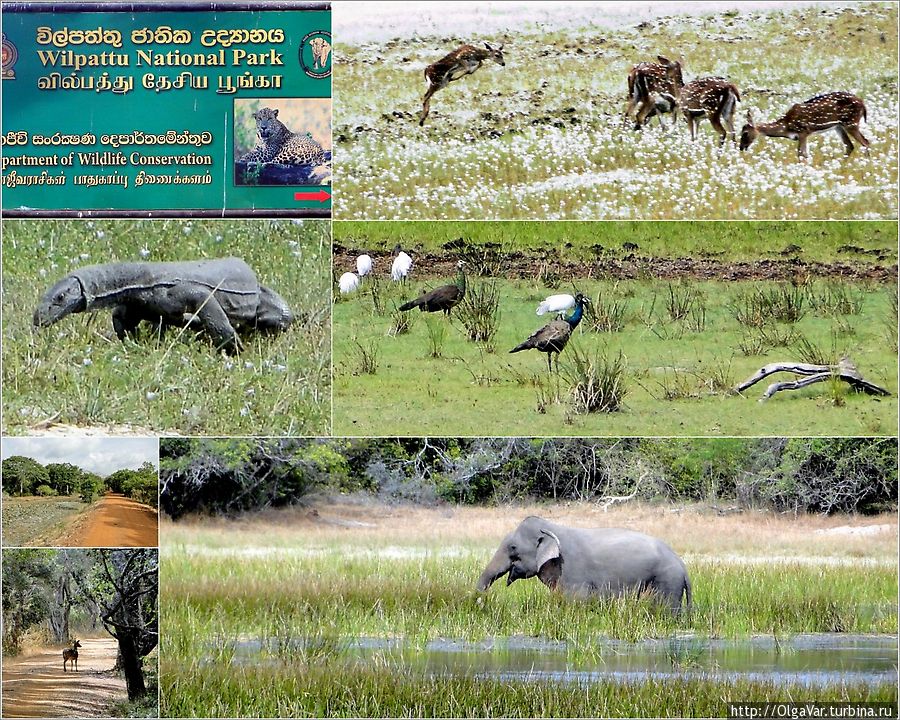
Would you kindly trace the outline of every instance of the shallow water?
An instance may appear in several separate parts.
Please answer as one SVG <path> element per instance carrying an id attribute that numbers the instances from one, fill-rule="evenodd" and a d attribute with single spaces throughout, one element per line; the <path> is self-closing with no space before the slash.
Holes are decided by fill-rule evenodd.
<path id="1" fill-rule="evenodd" d="M 703 677 L 730 680 L 766 681 L 784 685 L 880 684 L 897 680 L 898 637 L 875 635 L 811 634 L 776 640 L 772 635 L 740 640 L 709 640 L 689 637 L 631 642 L 603 639 L 590 651 L 571 652 L 567 643 L 523 637 L 493 638 L 478 643 L 445 639 L 432 640 L 423 647 L 414 647 L 396 639 L 373 638 L 241 640 L 227 644 L 234 664 L 250 664 L 285 661 L 302 654 L 325 653 L 368 664 L 377 656 L 380 666 L 403 668 L 437 676 L 468 676 L 514 681 L 544 681 L 587 684 L 603 681 L 639 682 L 650 679 Z"/>

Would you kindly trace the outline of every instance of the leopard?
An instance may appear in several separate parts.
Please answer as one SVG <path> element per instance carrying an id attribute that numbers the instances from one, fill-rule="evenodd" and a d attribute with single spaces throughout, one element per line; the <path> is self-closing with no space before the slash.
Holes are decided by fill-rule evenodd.
<path id="1" fill-rule="evenodd" d="M 274 163 L 318 166 L 326 163 L 325 153 L 321 145 L 313 139 L 310 133 L 294 133 L 278 119 L 278 109 L 264 108 L 252 114 L 256 124 L 259 141 L 255 149 L 240 157 L 239 161 L 249 163 Z"/>

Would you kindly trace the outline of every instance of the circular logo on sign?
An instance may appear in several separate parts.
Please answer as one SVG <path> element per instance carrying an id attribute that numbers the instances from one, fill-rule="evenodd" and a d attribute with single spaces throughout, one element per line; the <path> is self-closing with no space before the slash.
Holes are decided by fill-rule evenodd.
<path id="1" fill-rule="evenodd" d="M 331 33 L 327 31 L 314 31 L 305 35 L 300 43 L 299 56 L 300 63 L 305 73 L 312 78 L 321 79 L 329 77 L 331 73 Z"/>
<path id="2" fill-rule="evenodd" d="M 18 57 L 18 53 L 14 44 L 8 40 L 5 33 L 2 34 L 2 79 L 15 79 L 14 66 Z"/>

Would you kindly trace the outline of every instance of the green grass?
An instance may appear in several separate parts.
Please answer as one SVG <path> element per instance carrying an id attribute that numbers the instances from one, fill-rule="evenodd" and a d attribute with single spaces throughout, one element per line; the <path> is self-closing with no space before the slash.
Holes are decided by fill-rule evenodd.
<path id="1" fill-rule="evenodd" d="M 799 702 L 860 701 L 896 703 L 897 690 L 891 683 L 874 688 L 851 686 L 831 686 L 827 688 L 788 687 L 762 682 L 741 681 L 726 683 L 713 680 L 650 680 L 639 684 L 604 682 L 585 687 L 535 683 L 514 683 L 466 678 L 425 677 L 400 670 L 367 669 L 331 663 L 308 666 L 292 663 L 278 667 L 232 667 L 228 665 L 182 665 L 163 663 L 164 689 L 161 711 L 163 717 L 598 717 L 727 717 L 729 701 L 745 701 L 749 698 Z"/>
<path id="2" fill-rule="evenodd" d="M 329 223 L 320 221 L 200 220 L 155 220 L 151 221 L 9 221 L 3 224 L 3 344 L 4 434 L 27 434 L 33 424 L 50 421 L 77 426 L 125 426 L 137 432 L 244 435 L 259 434 L 327 434 L 330 422 L 330 318 L 329 305 L 330 241 Z M 214 350 L 209 341 L 190 332 L 169 332 L 158 338 L 149 329 L 136 341 L 120 342 L 113 334 L 109 311 L 74 315 L 49 328 L 33 331 L 30 320 L 38 298 L 50 285 L 77 267 L 102 262 L 181 260 L 239 255 L 255 270 L 261 282 L 283 296 L 298 319 L 287 332 L 276 336 L 246 335 L 242 354 L 231 358 Z"/>
<path id="3" fill-rule="evenodd" d="M 704 636 L 740 638 L 755 634 L 825 632 L 878 633 L 897 632 L 897 609 L 894 602 L 898 571 L 888 565 L 809 565 L 798 562 L 742 564 L 708 558 L 691 560 L 689 571 L 694 590 L 692 617 L 677 617 L 648 599 L 574 600 L 548 590 L 537 581 L 521 581 L 506 588 L 501 581 L 484 596 L 473 589 L 481 568 L 494 548 L 473 548 L 452 558 L 435 554 L 417 558 L 350 556 L 334 546 L 319 556 L 303 556 L 286 549 L 263 558 L 228 553 L 207 557 L 168 551 L 164 557 L 162 612 L 166 627 L 189 630 L 206 638 L 267 637 L 399 637 L 415 644 L 442 637 L 478 640 L 493 636 L 525 635 L 567 641 L 584 651 L 598 635 L 634 641 L 650 637 L 667 637 L 676 631 L 697 633 Z M 198 652 L 192 633 L 169 632 L 164 653 L 188 654 Z"/>
<path id="4" fill-rule="evenodd" d="M 82 502 L 78 496 L 44 498 L 36 497 L 4 497 L 2 508 L 3 545 L 8 547 L 42 545 L 51 537 L 58 537 L 63 528 L 71 523 L 75 517 L 87 511 L 92 506 Z"/>
<path id="5" fill-rule="evenodd" d="M 569 222 L 562 226 L 546 222 L 396 222 L 337 221 L 334 225 L 334 243 L 353 250 L 389 252 L 398 244 L 411 253 L 443 253 L 445 244 L 463 238 L 472 246 L 500 245 L 499 254 L 521 253 L 552 266 L 555 261 L 592 263 L 607 257 L 620 257 L 629 252 L 622 245 L 631 242 L 639 247 L 633 253 L 640 258 L 673 258 L 712 259 L 723 262 L 758 262 L 794 256 L 808 263 L 846 262 L 861 267 L 884 263 L 884 259 L 896 260 L 896 224 L 887 222 L 802 223 L 790 222 L 743 222 L 739 223 L 695 222 L 662 223 L 622 222 Z M 414 275 L 427 268 L 415 266 Z M 866 252 L 851 252 L 852 247 Z M 880 253 L 882 261 L 874 260 Z"/>
<path id="6" fill-rule="evenodd" d="M 783 638 L 798 632 L 897 633 L 897 568 L 889 563 L 748 563 L 711 556 L 687 559 L 694 592 L 694 613 L 676 618 L 647 599 L 575 600 L 550 592 L 536 580 L 494 585 L 484 596 L 473 591 L 479 573 L 495 546 L 470 540 L 448 550 L 426 537 L 417 545 L 391 544 L 390 552 L 374 553 L 373 541 L 350 535 L 335 541 L 276 524 L 263 534 L 265 547 L 246 547 L 247 530 L 237 526 L 168 526 L 163 534 L 161 624 L 167 629 L 161 640 L 162 715 L 167 716 L 293 717 L 298 716 L 593 716 L 721 715 L 726 700 L 896 700 L 894 684 L 873 688 L 835 685 L 812 689 L 741 680 L 674 678 L 631 683 L 601 682 L 584 687 L 552 683 L 520 683 L 460 676 L 434 677 L 377 653 L 365 667 L 341 652 L 341 642 L 354 637 L 400 638 L 408 647 L 421 649 L 430 640 L 445 638 L 473 640 L 519 636 L 565 641 L 569 659 L 583 666 L 602 663 L 597 639 L 612 637 L 631 641 L 678 636 L 746 638 L 758 633 Z M 305 647 L 265 653 L 255 660 L 235 662 L 234 642 L 245 639 L 291 642 L 301 637 L 318 640 Z"/>
<path id="7" fill-rule="evenodd" d="M 426 323 L 419 317 L 406 334 L 390 334 L 393 307 L 425 286 L 435 287 L 448 279 L 434 278 L 401 288 L 392 283 L 380 282 L 379 314 L 366 288 L 334 305 L 334 357 L 335 367 L 334 423 L 336 435 L 440 435 L 452 427 L 455 434 L 594 435 L 600 436 L 797 434 L 820 435 L 881 435 L 896 432 L 896 343 L 888 327 L 897 320 L 890 300 L 896 286 L 823 280 L 795 289 L 790 283 L 636 280 L 609 282 L 582 279 L 572 284 L 594 300 L 594 310 L 624 305 L 620 332 L 594 332 L 585 320 L 561 356 L 561 372 L 548 376 L 545 356 L 533 350 L 510 356 L 507 352 L 550 319 L 534 315 L 538 301 L 555 290 L 535 280 L 500 281 L 499 328 L 493 342 L 496 352 L 467 340 L 456 319 L 447 328 L 436 358 Z M 728 391 L 767 363 L 784 360 L 836 359 L 847 353 L 866 378 L 889 389 L 893 395 L 882 399 L 854 393 L 839 385 L 832 391 L 825 384 L 778 394 L 764 403 L 757 402 L 769 382 L 792 377 L 783 373 L 736 396 Z M 625 363 L 624 407 L 617 413 L 575 414 L 568 384 L 575 350 L 612 362 L 621 354 Z M 760 294 L 769 305 L 752 326 L 745 316 L 752 299 Z M 777 312 L 796 313 L 798 308 L 780 306 L 798 295 L 803 304 L 796 322 L 774 321 Z M 364 372 L 360 346 L 378 357 L 374 374 Z M 685 318 L 672 320 L 684 311 L 675 306 L 685 302 L 689 304 Z M 572 291 L 568 284 L 560 284 L 560 291 Z M 429 320 L 448 324 L 444 317 Z"/>
<path id="8" fill-rule="evenodd" d="M 683 15 L 642 23 L 640 27 L 605 28 L 601 11 L 591 28 L 559 31 L 544 22 L 539 33 L 514 21 L 511 31 L 486 36 L 478 26 L 458 36 L 414 34 L 400 27 L 397 39 L 352 45 L 339 40 L 335 48 L 335 153 L 342 180 L 334 199 L 338 219 L 849 219 L 894 218 L 897 214 L 897 5 L 876 3 L 841 8 L 802 8 L 696 17 Z M 860 129 L 871 142 L 871 152 L 844 158 L 842 145 L 834 133 L 812 136 L 809 163 L 797 163 L 795 142 L 763 137 L 743 154 L 734 143 L 718 148 L 718 138 L 705 120 L 694 143 L 684 122 L 661 131 L 655 121 L 640 134 L 622 126 L 627 72 L 637 62 L 653 60 L 659 52 L 683 61 L 685 81 L 711 75 L 727 76 L 742 92 L 734 120 L 738 133 L 751 109 L 757 122 L 777 119 L 792 105 L 823 92 L 846 89 L 865 99 L 868 119 Z M 417 122 L 426 85 L 422 73 L 425 67 L 462 43 L 480 44 L 482 40 L 505 42 L 505 67 L 490 63 L 433 96 L 432 115 L 421 129 Z"/>

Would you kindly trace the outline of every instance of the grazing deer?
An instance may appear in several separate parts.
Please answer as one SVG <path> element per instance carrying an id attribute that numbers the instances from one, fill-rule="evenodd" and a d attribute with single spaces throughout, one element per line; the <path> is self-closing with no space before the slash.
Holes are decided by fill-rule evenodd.
<path id="1" fill-rule="evenodd" d="M 627 82 L 629 98 L 623 120 L 624 126 L 637 106 L 634 129 L 639 130 L 651 116 L 656 115 L 662 127 L 662 113 L 675 111 L 677 97 L 684 84 L 681 64 L 677 61 L 671 61 L 660 55 L 658 63 L 644 62 L 635 65 L 628 74 Z"/>
<path id="2" fill-rule="evenodd" d="M 740 101 L 740 95 L 737 87 L 722 77 L 706 77 L 691 81 L 682 87 L 677 102 L 678 107 L 684 115 L 690 130 L 692 140 L 696 139 L 696 132 L 699 121 L 704 117 L 709 119 L 713 127 L 720 135 L 722 146 L 729 135 L 734 142 L 735 134 L 733 119 L 736 103 Z"/>
<path id="3" fill-rule="evenodd" d="M 423 125 L 430 112 L 430 101 L 432 96 L 451 82 L 473 73 L 481 67 L 484 61 L 490 59 L 504 67 L 505 63 L 502 52 L 503 45 L 495 47 L 485 41 L 483 49 L 467 44 L 463 45 L 440 60 L 430 65 L 425 69 L 424 73 L 429 85 L 423 101 L 423 109 L 419 124 Z"/>
<path id="4" fill-rule="evenodd" d="M 66 663 L 69 662 L 74 664 L 74 670 L 78 671 L 77 665 L 79 653 L 77 648 L 81 647 L 81 642 L 77 639 L 73 641 L 73 647 L 70 649 L 64 649 L 62 654 L 63 656 L 63 668 L 66 673 Z"/>
<path id="5" fill-rule="evenodd" d="M 866 107 L 859 97 L 847 92 L 834 92 L 816 96 L 804 102 L 793 105 L 784 116 L 772 122 L 755 124 L 749 109 L 747 115 L 748 123 L 743 127 L 740 140 L 740 150 L 746 150 L 759 135 L 789 138 L 798 142 L 798 159 L 808 158 L 807 147 L 807 140 L 810 135 L 834 128 L 844 144 L 847 157 L 854 151 L 854 145 L 850 138 L 852 135 L 867 151 L 870 143 L 862 134 L 859 128 L 860 119 L 866 119 Z"/>

